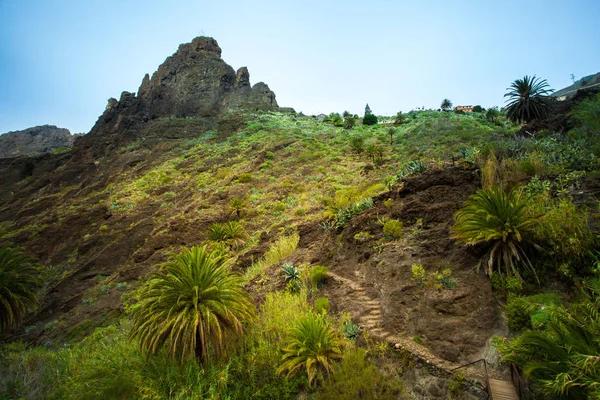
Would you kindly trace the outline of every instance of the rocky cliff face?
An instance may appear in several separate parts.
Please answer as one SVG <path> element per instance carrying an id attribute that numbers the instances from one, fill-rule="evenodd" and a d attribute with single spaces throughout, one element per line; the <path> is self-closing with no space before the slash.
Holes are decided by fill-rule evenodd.
<path id="1" fill-rule="evenodd" d="M 68 147 L 72 146 L 74 139 L 69 130 L 50 125 L 38 126 L 19 131 L 15 131 L 0 135 L 0 158 L 10 158 L 23 155 L 30 156 L 50 152 L 61 147 Z"/>
<path id="2" fill-rule="evenodd" d="M 265 83 L 250 84 L 250 74 L 245 66 L 236 71 L 221 59 L 221 49 L 215 39 L 204 37 L 197 37 L 190 43 L 180 45 L 178 50 L 163 63 L 151 77 L 147 74 L 143 79 L 137 94 L 127 92 L 123 92 L 119 100 L 110 99 L 105 110 L 89 134 L 79 142 L 82 150 L 91 149 L 94 157 L 104 155 L 118 147 L 142 137 L 155 120 L 167 117 L 183 118 L 188 117 L 204 117 L 206 130 L 215 127 L 218 118 L 229 112 L 279 110 L 275 95 Z"/>

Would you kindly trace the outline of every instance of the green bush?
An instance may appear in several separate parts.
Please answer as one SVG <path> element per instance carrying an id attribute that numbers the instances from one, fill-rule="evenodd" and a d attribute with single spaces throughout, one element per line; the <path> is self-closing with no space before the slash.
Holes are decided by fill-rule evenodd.
<path id="1" fill-rule="evenodd" d="M 365 114 L 365 116 L 363 118 L 363 125 L 367 125 L 368 126 L 372 125 L 376 125 L 378 121 L 377 117 L 373 114 Z"/>
<path id="2" fill-rule="evenodd" d="M 528 330 L 511 339 L 497 338 L 493 344 L 503 356 L 502 361 L 515 364 L 523 370 L 539 398 L 590 399 L 600 398 L 600 367 L 598 363 L 598 354 L 600 354 L 600 341 L 597 340 L 600 323 L 600 280 L 585 282 L 580 301 L 567 307 L 554 305 L 546 306 L 544 311 L 549 314 L 548 323 L 541 329 Z"/>
<path id="3" fill-rule="evenodd" d="M 402 392 L 402 382 L 399 376 L 394 372 L 385 373 L 378 369 L 375 363 L 368 358 L 366 350 L 359 348 L 353 347 L 344 353 L 342 360 L 336 368 L 334 374 L 324 382 L 322 390 L 314 395 L 316 399 L 325 400 L 383 399 L 387 399 L 398 398 Z"/>
<path id="4" fill-rule="evenodd" d="M 531 305 L 523 298 L 510 293 L 506 304 L 504 310 L 507 320 L 508 327 L 515 332 L 519 332 L 523 330 L 532 328 L 530 312 L 531 312 Z"/>
<path id="5" fill-rule="evenodd" d="M 394 219 L 390 219 L 385 222 L 383 227 L 383 231 L 384 235 L 387 240 L 396 240 L 401 238 L 403 234 L 403 223 L 400 221 Z"/>
<path id="6" fill-rule="evenodd" d="M 310 280 L 313 287 L 319 287 L 323 285 L 327 277 L 328 272 L 328 268 L 326 266 L 322 266 L 316 265 L 318 266 L 313 266 L 310 271 Z"/>
<path id="7" fill-rule="evenodd" d="M 365 151 L 365 141 L 364 137 L 358 135 L 354 135 L 350 137 L 350 147 L 352 152 L 358 154 L 360 154 Z"/>
<path id="8" fill-rule="evenodd" d="M 315 311 L 320 314 L 323 314 L 329 311 L 329 299 L 326 297 L 320 297 L 315 300 L 314 307 Z"/>
<path id="9" fill-rule="evenodd" d="M 238 176 L 237 181 L 240 183 L 247 183 L 252 181 L 253 179 L 252 174 L 248 173 L 244 173 L 239 175 Z"/>

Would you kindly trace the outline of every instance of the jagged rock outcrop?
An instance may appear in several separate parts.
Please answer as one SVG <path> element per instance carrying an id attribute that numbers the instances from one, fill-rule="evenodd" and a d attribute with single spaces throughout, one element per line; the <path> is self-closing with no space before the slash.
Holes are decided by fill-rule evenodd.
<path id="1" fill-rule="evenodd" d="M 197 37 L 190 43 L 182 44 L 174 54 L 166 59 L 152 76 L 145 74 L 137 94 L 127 92 L 123 92 L 119 100 L 111 98 L 108 103 L 104 112 L 80 146 L 84 150 L 91 149 L 94 157 L 100 156 L 134 140 L 139 139 L 152 121 L 166 117 L 205 117 L 207 129 L 213 128 L 219 117 L 229 112 L 264 110 L 279 110 L 275 94 L 263 81 L 251 86 L 249 71 L 245 66 L 236 71 L 221 59 L 221 50 L 216 40 L 208 37 Z"/>
<path id="2" fill-rule="evenodd" d="M 72 146 L 74 139 L 69 130 L 51 125 L 43 125 L 34 127 L 19 131 L 10 132 L 0 135 L 0 158 L 9 158 L 23 155 L 27 156 L 36 155 L 49 152 L 62 147 L 68 147 Z"/>
<path id="3" fill-rule="evenodd" d="M 167 59 L 150 78 L 148 74 L 144 77 L 137 96 L 145 104 L 150 118 L 172 115 L 181 117 L 194 116 L 215 117 L 227 111 L 243 109 L 248 110 L 276 110 L 278 106 L 274 94 L 267 85 L 260 82 L 251 87 L 249 71 L 245 66 L 236 71 L 221 59 L 221 49 L 215 39 L 204 37 L 197 37 L 190 43 L 180 45 L 178 51 Z"/>

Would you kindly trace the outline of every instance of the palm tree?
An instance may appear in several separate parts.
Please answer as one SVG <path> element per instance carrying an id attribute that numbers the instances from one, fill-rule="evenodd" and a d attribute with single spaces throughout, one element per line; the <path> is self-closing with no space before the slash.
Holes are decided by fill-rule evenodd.
<path id="1" fill-rule="evenodd" d="M 501 187 L 493 186 L 484 190 L 479 190 L 465 203 L 464 207 L 454 214 L 455 224 L 451 229 L 452 237 L 460 240 L 470 245 L 484 245 L 488 247 L 487 251 L 478 264 L 478 270 L 482 265 L 490 277 L 496 268 L 500 273 L 504 270 L 507 275 L 514 275 L 521 279 L 518 266 L 523 265 L 533 272 L 537 280 L 537 275 L 527 255 L 523 245 L 531 245 L 538 247 L 532 240 L 539 224 L 539 216 L 532 215 L 528 206 L 529 198 L 517 189 L 513 189 L 506 194 Z"/>
<path id="2" fill-rule="evenodd" d="M 445 98 L 442 102 L 441 105 L 441 109 L 445 111 L 450 110 L 452 107 L 452 103 L 449 99 Z"/>
<path id="3" fill-rule="evenodd" d="M 141 290 L 139 307 L 133 317 L 133 326 L 130 334 L 130 338 L 139 338 L 141 349 L 149 354 L 157 353 L 161 348 L 166 346 L 168 356 L 174 359 L 194 356 L 203 361 L 221 358 L 225 353 L 230 341 L 240 336 L 243 332 L 242 322 L 253 319 L 255 310 L 249 295 L 242 288 L 243 280 L 237 275 L 232 273 L 222 257 L 213 255 L 203 247 L 192 247 L 170 257 L 170 261 L 164 264 L 159 272 L 155 273 Z"/>
<path id="4" fill-rule="evenodd" d="M 331 372 L 333 366 L 331 362 L 333 360 L 342 358 L 341 351 L 341 341 L 335 331 L 326 320 L 324 315 L 318 315 L 310 312 L 306 317 L 302 319 L 298 322 L 297 326 L 291 329 L 289 341 L 287 347 L 283 349 L 283 362 L 278 369 L 276 373 L 281 374 L 287 371 L 287 378 L 302 370 L 306 371 L 308 377 L 309 385 L 311 385 L 315 378 Z"/>
<path id="5" fill-rule="evenodd" d="M 519 365 L 538 390 L 547 398 L 576 399 L 600 399 L 600 318 L 600 281 L 584 284 L 583 301 L 569 308 L 561 306 L 548 306 L 545 311 L 550 317 L 543 330 L 529 330 L 511 340 L 498 340 L 495 345 L 503 356 L 503 361 Z"/>
<path id="6" fill-rule="evenodd" d="M 551 104 L 549 94 L 553 92 L 545 79 L 541 80 L 534 75 L 533 77 L 526 76 L 522 79 L 515 80 L 507 90 L 510 91 L 503 96 L 508 97 L 506 110 L 507 112 L 507 118 L 514 122 L 527 122 L 545 117 L 549 112 Z"/>
<path id="7" fill-rule="evenodd" d="M 39 266 L 34 263 L 32 259 L 28 257 L 19 249 L 5 245 L 0 248 L 0 333 L 4 333 L 9 331 L 11 327 L 19 325 L 22 321 L 26 313 L 35 309 L 39 306 L 38 301 L 37 291 L 43 283 L 39 277 Z"/>

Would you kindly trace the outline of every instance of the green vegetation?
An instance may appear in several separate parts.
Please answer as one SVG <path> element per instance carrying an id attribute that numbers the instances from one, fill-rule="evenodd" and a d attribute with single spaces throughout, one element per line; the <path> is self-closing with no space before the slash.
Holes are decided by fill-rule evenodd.
<path id="1" fill-rule="evenodd" d="M 288 342 L 286 346 L 283 350 L 283 362 L 278 370 L 279 374 L 287 373 L 287 378 L 301 371 L 307 374 L 309 384 L 312 384 L 315 379 L 321 380 L 332 372 L 334 360 L 342 358 L 341 347 L 342 342 L 337 336 L 331 325 L 326 321 L 325 316 L 321 314 L 310 313 L 305 317 L 298 321 L 297 325 L 290 332 Z"/>
<path id="2" fill-rule="evenodd" d="M 42 281 L 40 278 L 40 267 L 29 257 L 24 254 L 20 249 L 12 247 L 8 245 L 0 246 L 0 333 L 7 333 L 11 328 L 20 324 L 27 313 L 38 307 L 38 295 L 37 291 L 42 285 Z"/>
<path id="3" fill-rule="evenodd" d="M 30 206 L 56 204 L 33 216 L 0 225 L 0 239 L 13 240 L 39 252 L 42 240 L 80 218 L 88 218 L 66 242 L 47 254 L 57 265 L 40 269 L 46 288 L 69 278 L 102 249 L 128 248 L 128 237 L 146 231 L 141 251 L 130 258 L 161 257 L 179 243 L 205 245 L 204 254 L 234 281 L 237 293 L 247 300 L 243 286 L 258 300 L 254 319 L 249 306 L 244 316 L 191 319 L 204 303 L 165 267 L 146 282 L 135 280 L 135 268 L 128 262 L 114 275 L 93 279 L 77 299 L 70 321 L 59 316 L 39 321 L 24 329 L 26 340 L 38 340 L 44 347 L 14 343 L 0 346 L 0 398 L 243 398 L 384 398 L 401 396 L 397 354 L 386 343 L 376 344 L 346 315 L 329 315 L 329 306 L 337 311 L 336 285 L 319 289 L 327 275 L 327 267 L 311 265 L 310 241 L 315 234 L 331 236 L 333 252 L 353 244 L 366 253 L 383 254 L 387 246 L 401 253 L 414 240 L 425 240 L 438 223 L 403 211 L 404 203 L 396 194 L 402 184 L 417 182 L 421 173 L 454 164 L 454 168 L 479 169 L 484 187 L 458 213 L 453 235 L 479 252 L 500 301 L 506 301 L 505 313 L 515 338 L 505 343 L 524 345 L 524 353 L 504 349 L 505 358 L 529 371 L 526 356 L 539 342 L 520 342 L 528 332 L 546 332 L 568 355 L 559 372 L 552 357 L 540 350 L 529 359 L 556 368 L 556 372 L 531 372 L 532 387 L 548 399 L 545 387 L 562 382 L 574 398 L 592 397 L 598 331 L 580 304 L 591 310 L 588 300 L 574 298 L 571 287 L 600 274 L 596 225 L 600 209 L 591 194 L 600 173 L 597 112 L 600 97 L 580 102 L 570 113 L 576 127 L 568 132 L 539 131 L 534 138 L 514 138 L 521 127 L 496 108 L 465 114 L 419 110 L 384 118 L 395 124 L 364 125 L 353 115 L 332 113 L 325 124 L 314 118 L 269 112 L 243 115 L 245 127 L 228 134 L 199 130 L 199 118 L 168 118 L 149 122 L 162 130 L 195 128 L 198 137 L 136 149 L 148 155 L 139 167 L 115 171 L 106 187 L 94 185 L 44 189 Z M 451 262 L 432 264 L 425 258 L 411 267 L 415 298 L 461 296 L 465 269 L 454 276 Z M 125 312 L 104 320 L 93 319 L 123 294 Z M 194 334 L 203 323 L 222 326 L 196 338 Z M 556 319 L 568 327 L 559 332 L 551 326 Z M 329 352 L 319 356 L 317 343 L 325 343 Z M 568 338 L 576 325 L 586 334 Z M 294 283 L 283 289 L 282 274 Z M 243 278 L 230 276 L 231 270 L 242 271 Z M 453 395 L 463 384 L 451 382 Z M 149 297 L 172 287 L 171 294 Z M 29 178 L 18 185 L 31 190 Z M 303 248 L 296 252 L 300 238 L 303 234 Z M 219 310 L 230 309 L 211 300 Z M 140 275 L 151 266 L 142 264 Z"/>
<path id="4" fill-rule="evenodd" d="M 517 364 L 522 368 L 525 374 L 532 382 L 536 390 L 547 398 L 563 398 L 567 399 L 600 398 L 600 365 L 597 358 L 600 353 L 600 342 L 598 338 L 600 334 L 600 285 L 598 280 L 587 283 L 582 300 L 568 307 L 557 305 L 546 306 L 546 312 L 549 316 L 547 321 L 540 329 L 528 330 L 511 340 L 497 339 L 496 346 L 503 355 L 503 360 Z"/>
<path id="5" fill-rule="evenodd" d="M 383 371 L 377 367 L 375 363 L 367 357 L 367 350 L 354 347 L 346 352 L 340 364 L 335 368 L 334 373 L 331 377 L 324 382 L 323 390 L 317 394 L 316 398 L 323 400 L 353 400 L 357 398 L 364 399 L 378 399 L 397 398 L 403 387 L 401 379 L 393 371 Z"/>
<path id="6" fill-rule="evenodd" d="M 540 119 L 546 116 L 550 109 L 551 99 L 548 95 L 552 92 L 546 80 L 541 80 L 535 76 L 532 77 L 526 76 L 524 78 L 515 80 L 507 90 L 510 90 L 505 95 L 508 99 L 508 103 L 506 107 L 507 113 L 507 118 L 516 122 L 529 122 L 536 119 Z"/>
<path id="7" fill-rule="evenodd" d="M 451 110 L 453 105 L 451 101 L 449 99 L 445 98 L 442 102 L 440 106 L 440 107 L 443 111 L 447 111 Z"/>
<path id="8" fill-rule="evenodd" d="M 528 206 L 531 200 L 519 190 L 511 190 L 507 193 L 500 187 L 492 187 L 486 190 L 478 190 L 476 194 L 472 195 L 463 208 L 455 213 L 455 224 L 452 228 L 453 237 L 471 245 L 483 244 L 489 247 L 477 267 L 483 267 L 488 275 L 492 276 L 495 270 L 522 278 L 519 269 L 526 266 L 537 278 L 537 275 L 524 247 L 534 245 L 534 236 L 539 226 L 540 216 L 534 215 L 529 212 Z"/>
<path id="9" fill-rule="evenodd" d="M 389 219 L 384 223 L 383 227 L 383 231 L 384 235 L 387 240 L 395 240 L 400 239 L 403 235 L 403 222 L 393 219 Z"/>
<path id="10" fill-rule="evenodd" d="M 171 256 L 171 261 L 163 265 L 160 272 L 154 274 L 140 292 L 140 303 L 133 317 L 133 327 L 130 334 L 131 338 L 139 338 L 142 351 L 151 354 L 157 354 L 162 347 L 166 347 L 168 356 L 182 360 L 193 356 L 205 362 L 222 357 L 231 341 L 242 334 L 243 330 L 242 322 L 252 320 L 255 311 L 249 297 L 242 289 L 242 280 L 231 273 L 223 259 L 208 252 L 205 247 L 193 247 Z"/>
<path id="11" fill-rule="evenodd" d="M 310 280 L 312 287 L 316 288 L 320 287 L 324 284 L 327 277 L 328 270 L 326 266 L 322 266 L 316 265 L 318 266 L 313 266 L 310 270 Z"/>

